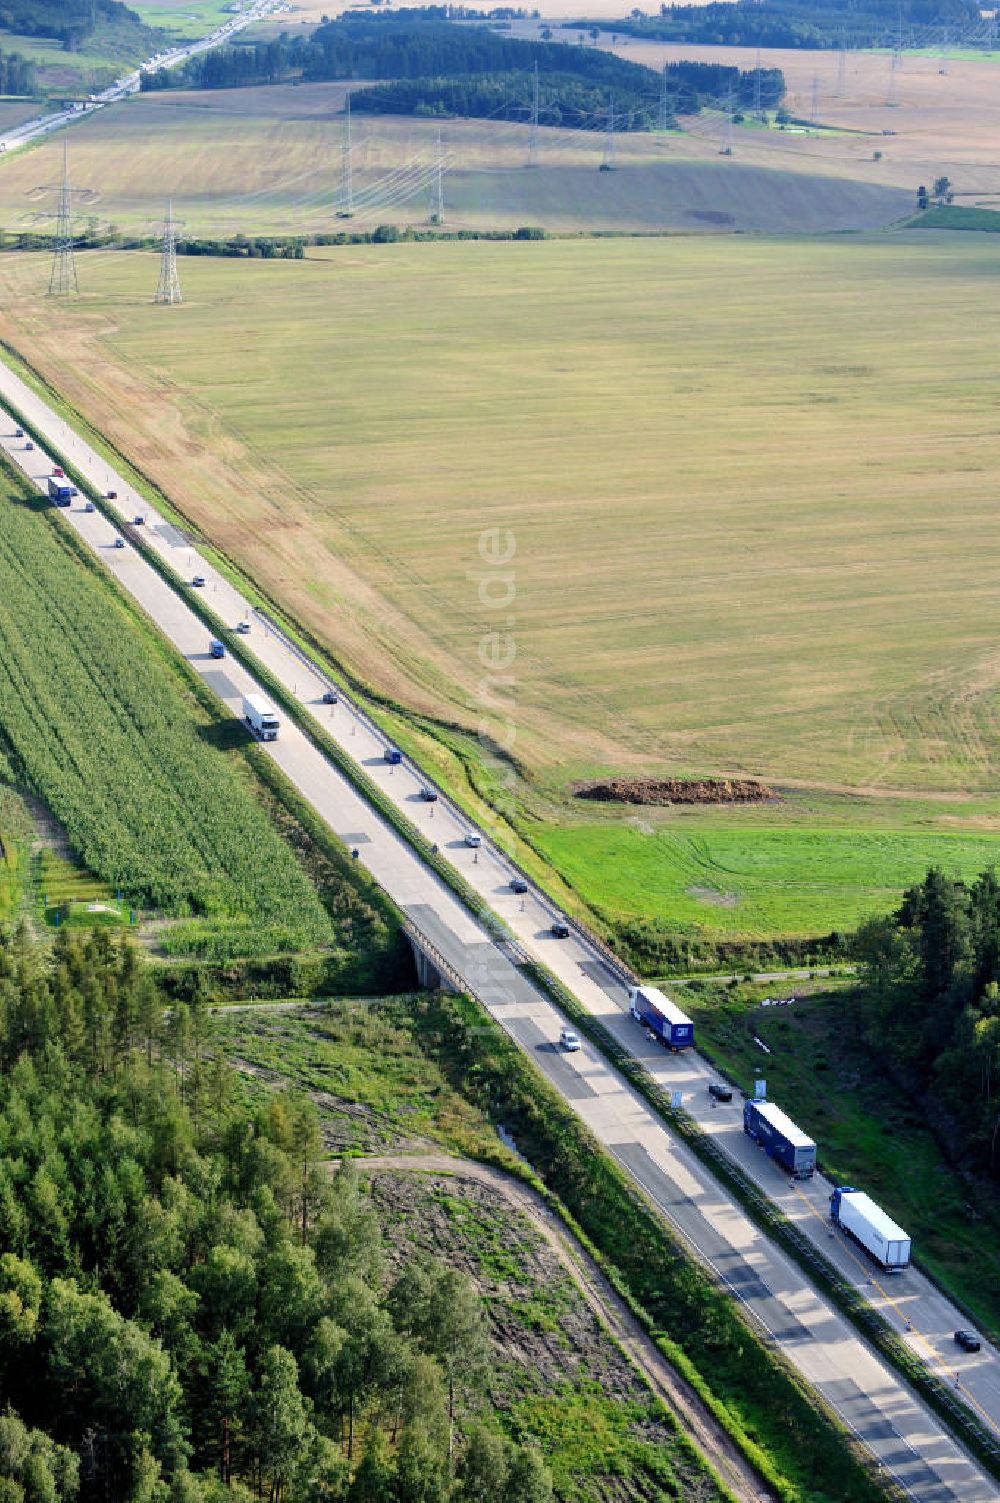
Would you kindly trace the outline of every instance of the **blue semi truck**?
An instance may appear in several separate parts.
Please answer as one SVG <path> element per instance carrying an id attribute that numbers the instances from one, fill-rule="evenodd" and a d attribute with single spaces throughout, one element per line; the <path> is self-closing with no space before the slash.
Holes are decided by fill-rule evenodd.
<path id="1" fill-rule="evenodd" d="M 77 493 L 76 489 L 61 472 L 48 477 L 47 486 L 49 499 L 57 506 L 68 507 L 71 503 L 72 499 Z"/>
<path id="2" fill-rule="evenodd" d="M 766 1101 L 748 1099 L 744 1106 L 744 1131 L 752 1139 L 761 1145 L 771 1157 L 796 1178 L 812 1177 L 816 1167 L 816 1145 L 781 1109 Z"/>
<path id="3" fill-rule="evenodd" d="M 639 985 L 629 989 L 630 1014 L 667 1047 L 675 1051 L 694 1045 L 694 1024 L 659 988 Z"/>

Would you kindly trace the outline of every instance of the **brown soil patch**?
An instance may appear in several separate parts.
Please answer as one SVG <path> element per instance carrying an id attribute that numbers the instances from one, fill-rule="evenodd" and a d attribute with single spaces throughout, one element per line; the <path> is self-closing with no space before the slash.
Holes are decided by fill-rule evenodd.
<path id="1" fill-rule="evenodd" d="M 779 796 L 766 785 L 751 779 L 714 779 L 690 780 L 635 778 L 616 778 L 607 780 L 575 784 L 573 788 L 574 797 L 595 801 L 645 805 L 758 803 L 774 800 Z"/>

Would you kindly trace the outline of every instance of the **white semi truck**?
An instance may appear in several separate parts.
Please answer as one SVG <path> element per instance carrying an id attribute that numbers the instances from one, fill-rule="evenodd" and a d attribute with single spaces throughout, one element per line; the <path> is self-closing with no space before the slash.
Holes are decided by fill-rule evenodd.
<path id="1" fill-rule="evenodd" d="M 261 741 L 272 741 L 277 739 L 280 727 L 280 721 L 273 706 L 260 695 L 250 694 L 243 698 L 243 709 L 244 721 L 253 734 Z"/>
<path id="2" fill-rule="evenodd" d="M 831 1197 L 831 1219 L 857 1241 L 886 1272 L 902 1270 L 909 1264 L 911 1249 L 911 1238 L 866 1194 L 850 1187 L 837 1187 Z"/>

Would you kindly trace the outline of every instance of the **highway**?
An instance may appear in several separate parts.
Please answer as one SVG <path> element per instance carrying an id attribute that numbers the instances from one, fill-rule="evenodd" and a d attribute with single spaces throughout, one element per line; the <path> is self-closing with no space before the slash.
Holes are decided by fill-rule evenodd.
<path id="1" fill-rule="evenodd" d="M 175 67 L 196 55 L 228 41 L 240 31 L 283 8 L 286 0 L 253 0 L 253 4 L 245 11 L 230 18 L 225 24 L 203 38 L 179 46 L 169 47 L 163 52 L 117 80 L 108 88 L 78 107 L 40 116 L 12 128 L 0 135 L 0 153 L 8 153 L 22 149 L 58 130 L 88 117 L 98 110 L 140 91 L 142 73 L 146 70 Z"/>
<path id="2" fill-rule="evenodd" d="M 497 941 L 297 727 L 285 721 L 280 739 L 264 748 L 329 825 L 539 1068 L 760 1327 L 906 1491 L 921 1503 L 1000 1501 L 1000 1490 L 960 1449 L 926 1407 L 824 1299 L 798 1267 L 762 1235 L 703 1166 L 594 1048 L 567 1055 L 557 1045 L 565 1018 L 513 963 L 509 947 Z M 0 363 L 0 399 L 15 406 L 47 442 L 101 491 L 115 490 L 122 518 L 142 517 L 146 540 L 183 576 L 203 575 L 206 601 L 230 627 L 249 619 L 248 647 L 416 824 L 420 825 L 508 925 L 525 951 L 542 959 L 573 993 L 668 1089 L 681 1091 L 684 1106 L 874 1302 L 902 1324 L 911 1319 L 914 1350 L 941 1371 L 959 1371 L 948 1338 L 962 1317 L 915 1271 L 869 1283 L 871 1269 L 853 1249 L 829 1233 L 824 1214 L 828 1187 L 820 1182 L 794 1187 L 744 1137 L 738 1106 L 711 1108 L 706 1087 L 714 1072 L 696 1055 L 671 1056 L 652 1044 L 623 1011 L 625 971 L 577 927 L 561 941 L 549 933 L 554 910 L 536 887 L 521 896 L 510 891 L 511 865 L 488 838 L 477 851 L 466 844 L 469 821 L 444 798 L 428 803 L 420 795 L 426 779 L 407 761 L 393 767 L 384 760 L 385 740 L 359 709 L 342 696 L 335 706 L 321 703 L 328 682 L 254 612 L 251 603 L 8 368 Z M 182 593 L 174 591 L 133 547 L 114 548 L 116 529 L 99 510 L 88 514 L 78 501 L 61 514 L 233 714 L 241 715 L 241 696 L 257 687 L 251 675 L 231 656 L 220 662 L 208 657 L 208 632 Z M 987 1346 L 978 1357 L 960 1359 L 961 1396 L 994 1423 L 1000 1411 L 997 1353 Z M 0 413 L 0 445 L 41 489 L 53 466 L 49 456 L 14 437 L 14 420 Z"/>

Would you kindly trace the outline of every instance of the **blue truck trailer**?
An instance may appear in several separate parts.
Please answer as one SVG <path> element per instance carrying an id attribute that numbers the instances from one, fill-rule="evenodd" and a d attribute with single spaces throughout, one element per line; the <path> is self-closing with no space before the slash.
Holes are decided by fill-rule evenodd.
<path id="1" fill-rule="evenodd" d="M 630 1012 L 633 1018 L 646 1028 L 667 1047 L 675 1051 L 694 1045 L 694 1024 L 659 988 L 639 985 L 629 989 Z"/>
<path id="2" fill-rule="evenodd" d="M 58 507 L 70 506 L 73 496 L 77 494 L 76 489 L 66 477 L 62 474 L 49 476 L 47 481 L 48 497 Z"/>
<path id="3" fill-rule="evenodd" d="M 744 1132 L 762 1146 L 766 1152 L 796 1178 L 812 1177 L 816 1167 L 816 1145 L 780 1108 L 766 1101 L 748 1099 L 744 1106 Z"/>

